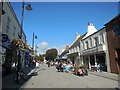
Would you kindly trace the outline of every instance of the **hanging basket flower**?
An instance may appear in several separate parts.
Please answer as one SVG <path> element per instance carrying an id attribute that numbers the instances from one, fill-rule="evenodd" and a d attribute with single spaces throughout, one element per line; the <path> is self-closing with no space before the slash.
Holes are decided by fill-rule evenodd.
<path id="1" fill-rule="evenodd" d="M 30 54 L 31 56 L 35 56 L 35 52 L 33 50 Z"/>
<path id="2" fill-rule="evenodd" d="M 11 49 L 17 50 L 23 52 L 27 52 L 28 48 L 29 50 L 28 45 L 26 45 L 24 41 L 20 39 L 16 40 L 17 39 L 14 39 L 12 40 L 10 45 Z"/>

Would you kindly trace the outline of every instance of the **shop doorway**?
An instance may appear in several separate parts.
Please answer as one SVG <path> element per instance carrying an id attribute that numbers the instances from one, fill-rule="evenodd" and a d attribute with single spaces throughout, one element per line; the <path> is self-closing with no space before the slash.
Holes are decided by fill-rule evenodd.
<path id="1" fill-rule="evenodd" d="M 90 63 L 91 65 L 95 65 L 95 60 L 94 55 L 90 55 Z"/>
<path id="2" fill-rule="evenodd" d="M 88 56 L 83 56 L 83 63 L 88 66 L 86 67 L 89 68 L 89 60 Z"/>
<path id="3" fill-rule="evenodd" d="M 106 57 L 106 54 L 104 53 L 99 53 L 101 54 L 96 54 L 97 63 L 101 65 L 102 72 L 103 71 L 107 72 Z"/>

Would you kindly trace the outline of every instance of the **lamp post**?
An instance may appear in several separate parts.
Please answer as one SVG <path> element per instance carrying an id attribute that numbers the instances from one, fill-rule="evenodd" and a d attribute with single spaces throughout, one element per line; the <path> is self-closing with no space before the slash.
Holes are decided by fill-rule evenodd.
<path id="1" fill-rule="evenodd" d="M 26 8 L 28 10 L 32 10 L 32 8 L 30 4 L 28 4 L 24 3 L 24 0 L 23 0 L 22 5 L 22 11 L 21 24 L 20 33 L 19 37 L 22 41 L 22 35 L 23 31 L 22 27 L 23 29 L 23 25 L 24 13 L 24 6 L 27 5 Z M 18 55 L 18 60 L 17 71 L 19 71 L 21 67 L 21 52 L 19 50 Z"/>
<path id="2" fill-rule="evenodd" d="M 34 52 L 34 39 L 37 39 L 38 37 L 34 35 L 34 31 L 33 33 L 33 37 L 32 46 Z"/>
<path id="3" fill-rule="evenodd" d="M 34 53 L 34 39 L 37 39 L 37 35 L 36 37 L 33 31 L 33 36 L 32 40 L 33 38 L 32 43 L 32 50 Z M 36 58 L 32 57 L 32 61 L 33 60 Z"/>
<path id="4" fill-rule="evenodd" d="M 22 34 L 23 30 L 22 32 L 23 25 L 24 13 L 24 6 L 27 5 L 26 8 L 26 10 L 32 10 L 32 8 L 30 4 L 23 3 L 25 2 L 23 0 L 22 5 L 22 11 L 21 24 L 20 35 L 20 39 L 22 39 Z"/>

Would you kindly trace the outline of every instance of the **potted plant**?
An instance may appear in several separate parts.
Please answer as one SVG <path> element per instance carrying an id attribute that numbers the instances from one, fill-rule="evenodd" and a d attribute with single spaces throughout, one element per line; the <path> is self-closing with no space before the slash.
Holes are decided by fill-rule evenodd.
<path id="1" fill-rule="evenodd" d="M 85 72 L 84 71 L 84 75 L 88 76 L 88 72 L 87 67 L 88 66 L 84 65 L 81 67 L 83 68 Z"/>

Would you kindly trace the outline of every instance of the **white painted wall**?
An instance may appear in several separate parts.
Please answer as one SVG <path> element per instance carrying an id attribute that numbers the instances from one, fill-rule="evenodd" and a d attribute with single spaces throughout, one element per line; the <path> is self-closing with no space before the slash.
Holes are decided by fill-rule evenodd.
<path id="1" fill-rule="evenodd" d="M 20 34 L 20 28 L 21 30 L 20 25 L 16 16 L 9 2 L 4 2 L 3 4 L 3 8 L 5 12 L 5 13 L 2 17 L 2 28 L 1 26 L 2 30 L 2 34 L 7 34 L 11 42 L 12 39 L 19 39 L 18 34 Z M 25 41 L 26 41 L 26 37 L 23 31 L 22 36 L 22 40 Z M 10 21 L 8 33 L 7 31 L 8 21 L 8 17 Z M 23 53 L 22 57 L 24 60 L 25 55 Z M 5 52 L 5 48 L 4 49 L 3 47 L 2 52 Z M 0 55 L 0 60 L 2 57 L 2 55 Z M 0 45 L 0 50 L 2 48 Z"/>
<path id="2" fill-rule="evenodd" d="M 88 36 L 88 37 L 81 40 L 80 43 L 81 48 L 80 51 L 81 49 L 81 54 L 83 54 L 83 51 L 87 51 L 91 50 L 95 48 L 98 48 L 99 51 L 104 51 L 106 54 L 106 63 L 108 67 L 107 68 L 109 73 L 110 71 L 110 66 L 109 68 L 110 64 L 109 62 L 109 58 L 108 54 L 109 55 L 108 53 L 107 40 L 106 36 L 107 37 L 106 35 L 106 31 L 104 27 L 103 29 L 98 31 L 99 32 L 94 33 L 90 36 Z M 98 46 L 95 46 L 95 42 L 94 38 L 97 37 L 98 37 L 98 42 L 99 42 Z M 89 45 L 89 49 L 86 49 L 86 43 L 84 42 L 88 41 Z M 102 33 L 103 35 L 104 42 L 102 42 L 101 35 Z M 92 40 L 92 47 L 90 47 L 91 42 L 90 41 L 90 37 Z M 85 44 L 85 48 L 83 48 L 83 42 Z"/>
<path id="3" fill-rule="evenodd" d="M 2 33 L 4 33 L 8 34 L 8 35 L 11 41 L 13 38 L 15 39 L 19 39 L 18 34 L 20 34 L 20 28 L 21 30 L 20 25 L 14 13 L 14 12 L 11 7 L 9 3 L 7 2 L 6 1 L 3 5 L 3 9 L 5 10 L 5 14 L 3 15 L 2 24 Z M 7 33 L 6 29 L 7 30 L 8 17 L 10 20 L 10 27 L 8 33 Z M 14 38 L 13 36 L 14 30 L 14 26 L 16 28 L 15 31 L 15 36 Z M 25 41 L 25 35 L 22 33 L 23 40 Z"/>

